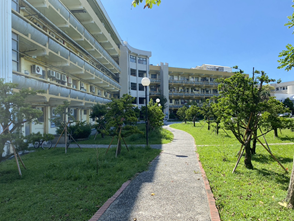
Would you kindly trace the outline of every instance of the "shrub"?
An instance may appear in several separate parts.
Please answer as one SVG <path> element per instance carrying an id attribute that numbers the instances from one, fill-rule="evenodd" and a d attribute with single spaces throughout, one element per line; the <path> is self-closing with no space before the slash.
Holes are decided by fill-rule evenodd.
<path id="1" fill-rule="evenodd" d="M 91 133 L 91 125 L 85 123 L 87 122 L 83 121 L 81 122 L 76 122 L 75 125 L 70 125 L 72 126 L 68 127 L 68 132 L 72 135 L 74 139 L 77 139 L 88 138 Z"/>

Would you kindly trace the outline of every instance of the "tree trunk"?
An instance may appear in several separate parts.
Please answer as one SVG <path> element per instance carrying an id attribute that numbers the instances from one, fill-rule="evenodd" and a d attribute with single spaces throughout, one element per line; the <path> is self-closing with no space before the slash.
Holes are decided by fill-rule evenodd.
<path id="1" fill-rule="evenodd" d="M 186 121 L 187 121 L 185 118 L 185 123 L 186 125 Z"/>
<path id="2" fill-rule="evenodd" d="M 121 150 L 121 141 L 120 137 L 118 137 L 117 146 L 116 153 L 116 157 L 120 154 Z"/>
<path id="3" fill-rule="evenodd" d="M 288 204 L 288 208 L 293 208 L 294 204 L 294 158 L 293 160 L 293 165 L 290 181 L 288 189 L 287 198 L 286 196 L 286 201 Z"/>
<path id="4" fill-rule="evenodd" d="M 277 137 L 278 137 L 278 132 L 277 128 L 274 128 L 274 136 Z"/>
<path id="5" fill-rule="evenodd" d="M 251 150 L 252 155 L 256 154 L 256 148 L 257 138 L 256 140 L 257 134 L 257 130 L 254 131 L 254 135 L 255 139 L 254 137 L 253 142 Z"/>
<path id="6" fill-rule="evenodd" d="M 216 123 L 216 133 L 218 136 L 219 132 L 219 123 Z"/>
<path id="7" fill-rule="evenodd" d="M 208 122 L 208 130 L 210 130 L 210 122 Z"/>
<path id="8" fill-rule="evenodd" d="M 246 141 L 245 146 L 245 157 L 244 164 L 245 162 L 245 167 L 249 169 L 253 169 L 253 166 L 251 160 L 252 158 L 250 144 L 250 139 L 247 141 Z M 248 138 L 247 136 L 246 140 L 247 140 Z"/>

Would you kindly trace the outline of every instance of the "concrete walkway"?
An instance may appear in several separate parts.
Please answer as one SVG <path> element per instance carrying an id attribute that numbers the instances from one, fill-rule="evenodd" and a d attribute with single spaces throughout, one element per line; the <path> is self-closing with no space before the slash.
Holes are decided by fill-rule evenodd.
<path id="1" fill-rule="evenodd" d="M 194 140 L 192 136 L 185 132 L 171 128 L 167 126 L 165 128 L 174 133 L 174 140 L 169 144 L 160 145 L 163 151 L 150 165 L 149 170 L 139 174 L 130 183 L 99 218 L 95 218 L 97 214 L 93 216 L 91 220 L 108 221 L 135 221 L 164 220 L 168 221 L 175 220 L 208 221 L 212 220 L 203 178 L 201 172 L 195 150 Z M 118 195 L 117 193 L 114 198 Z"/>

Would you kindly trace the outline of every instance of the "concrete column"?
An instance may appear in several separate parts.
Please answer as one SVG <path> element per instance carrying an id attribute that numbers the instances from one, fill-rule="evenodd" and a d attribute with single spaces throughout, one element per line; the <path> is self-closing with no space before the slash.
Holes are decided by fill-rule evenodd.
<path id="1" fill-rule="evenodd" d="M 0 78 L 4 78 L 5 83 L 6 82 L 12 82 L 12 40 L 11 19 L 12 15 L 11 10 L 11 0 L 4 0 L 0 1 L 0 34 L 1 32 L 0 39 L 0 49 L 1 47 L 0 56 Z"/>
<path id="2" fill-rule="evenodd" d="M 166 117 L 169 117 L 169 80 L 168 67 L 168 63 L 163 64 L 162 62 L 161 65 L 160 71 L 161 83 L 161 92 L 163 96 L 167 99 L 167 106 L 164 111 L 164 114 L 168 116 Z"/>

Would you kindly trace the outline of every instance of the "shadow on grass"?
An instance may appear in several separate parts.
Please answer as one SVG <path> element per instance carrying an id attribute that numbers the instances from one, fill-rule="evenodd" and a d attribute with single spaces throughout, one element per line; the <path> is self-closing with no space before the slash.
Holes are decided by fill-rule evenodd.
<path id="1" fill-rule="evenodd" d="M 265 164 L 266 162 L 266 164 L 270 162 L 275 162 L 276 160 L 269 154 L 256 154 L 252 156 L 252 160 L 257 162 Z M 273 153 L 274 156 L 278 159 L 280 163 L 284 164 L 293 162 L 293 158 L 283 157 L 285 158 L 280 157 L 277 155 Z"/>
<path id="2" fill-rule="evenodd" d="M 286 137 L 279 137 L 276 139 L 282 140 L 280 141 L 285 141 L 294 142 L 294 138 L 292 137 L 284 136 Z"/>
<path id="3" fill-rule="evenodd" d="M 265 177 L 268 177 L 268 179 L 274 179 L 274 180 L 276 183 L 281 185 L 280 188 L 281 189 L 286 191 L 288 188 L 289 183 L 290 179 L 287 175 L 288 174 L 282 173 L 277 173 L 273 171 L 269 170 L 262 168 L 264 169 L 259 169 L 255 168 L 254 170 L 255 170 L 261 175 Z"/>

